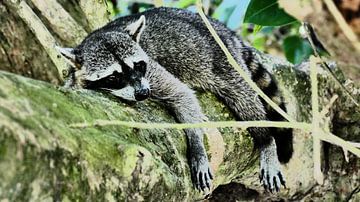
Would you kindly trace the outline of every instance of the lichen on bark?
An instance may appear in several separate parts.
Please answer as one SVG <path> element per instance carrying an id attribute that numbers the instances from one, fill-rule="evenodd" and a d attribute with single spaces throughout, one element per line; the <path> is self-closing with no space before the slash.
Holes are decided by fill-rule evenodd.
<path id="1" fill-rule="evenodd" d="M 160 104 L 150 100 L 134 104 L 125 104 L 108 95 L 87 90 L 71 90 L 4 72 L 0 72 L 0 126 L 1 130 L 0 143 L 0 199 L 19 200 L 42 200 L 46 199 L 79 200 L 111 199 L 122 200 L 188 200 L 199 199 L 204 196 L 192 187 L 186 157 L 186 141 L 183 131 L 172 129 L 154 129 L 150 130 L 112 126 L 77 128 L 68 127 L 73 123 L 92 122 L 97 119 L 148 122 L 176 122 Z M 212 143 L 208 138 L 215 138 L 210 130 L 206 141 L 211 163 L 215 168 L 214 187 L 231 182 L 238 183 L 255 193 L 254 197 L 265 199 L 270 195 L 264 194 L 258 179 L 258 168 L 257 153 L 253 151 L 251 139 L 246 131 L 233 128 L 218 129 L 223 137 Z M 279 193 L 278 197 L 293 199 L 302 195 L 309 196 L 313 188 L 322 189 L 312 180 L 312 167 L 311 136 L 300 130 L 295 130 L 295 151 L 293 159 L 283 168 L 287 181 L 288 188 Z M 307 105 L 309 104 L 308 79 L 306 75 L 291 67 L 284 67 L 275 73 L 288 104 L 289 112 L 292 117 L 306 121 L 310 119 Z M 233 116 L 225 106 L 209 93 L 197 93 L 204 112 L 210 121 L 233 120 Z M 324 79 L 320 79 L 320 92 L 323 96 L 320 101 L 324 106 L 332 94 L 341 92 L 327 76 L 323 74 Z M 338 112 L 349 113 L 354 107 L 348 99 L 342 97 L 342 102 L 347 104 L 335 103 L 332 113 Z M 337 126 L 337 131 L 356 131 L 359 126 L 350 124 L 342 127 Z M 342 179 L 349 180 L 360 171 L 350 170 Z M 338 181 L 328 180 L 324 189 L 337 184 Z M 336 162 L 342 161 L 338 153 L 330 156 Z M 353 190 L 348 190 L 336 196 L 343 198 Z M 344 116 L 331 116 L 330 124 Z M 323 190 L 322 197 L 329 197 L 332 192 Z M 359 121 L 359 115 L 351 115 L 352 120 Z M 351 156 L 349 161 L 353 164 L 359 160 Z M 355 138 L 350 132 L 346 132 L 347 139 Z M 358 181 L 351 181 L 351 187 L 356 188 Z M 221 147 L 214 147 L 215 143 Z M 301 172 L 297 171 L 300 166 Z"/>
<path id="2" fill-rule="evenodd" d="M 200 195 L 192 188 L 186 160 L 186 144 L 185 137 L 182 131 L 172 129 L 162 130 L 158 129 L 150 130 L 134 129 L 116 126 L 77 129 L 68 127 L 72 123 L 105 119 L 150 122 L 174 122 L 173 118 L 156 103 L 149 101 L 131 106 L 119 102 L 114 98 L 90 91 L 80 90 L 75 92 L 50 85 L 50 84 L 25 78 L 7 73 L 0 72 L 0 94 L 1 138 L 0 167 L 2 171 L 0 188 L 1 192 L 1 197 L 13 200 L 32 199 L 37 200 L 43 197 L 77 199 L 109 197 L 120 199 L 135 197 L 134 200 L 147 198 L 167 200 L 184 199 Z M 210 111 L 213 119 L 217 120 L 229 117 L 229 113 L 223 105 L 218 104 L 211 107 L 205 107 L 205 112 Z M 251 151 L 246 149 L 240 158 L 239 148 L 226 155 L 230 159 L 247 159 Z M 215 182 L 220 183 L 231 178 L 230 171 L 234 169 L 220 169 L 219 173 L 225 172 L 223 179 L 219 177 Z M 208 94 L 200 95 L 203 104 L 217 103 L 216 99 Z M 225 131 L 223 139 L 227 139 L 226 134 L 231 135 L 230 130 Z M 244 141 L 232 144 L 243 144 L 249 141 L 247 136 Z M 225 161 L 234 168 L 239 165 Z M 245 146 L 251 148 L 251 144 Z"/>

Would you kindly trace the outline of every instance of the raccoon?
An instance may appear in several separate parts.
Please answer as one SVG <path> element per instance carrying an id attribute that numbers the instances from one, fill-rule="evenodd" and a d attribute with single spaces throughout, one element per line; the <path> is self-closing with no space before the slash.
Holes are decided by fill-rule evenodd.
<path id="1" fill-rule="evenodd" d="M 193 90 L 210 91 L 220 98 L 232 111 L 238 120 L 268 120 L 279 121 L 283 120 L 280 114 L 271 109 L 267 105 L 233 68 L 199 16 L 187 10 L 161 7 L 148 10 L 142 13 L 119 18 L 90 34 L 76 48 L 62 48 L 58 47 L 58 51 L 64 56 L 72 67 L 72 71 L 67 83 L 68 86 L 98 90 L 104 90 L 125 100 L 140 101 L 150 98 L 158 100 L 172 111 L 178 121 L 182 123 L 199 123 L 207 120 L 203 113 Z M 259 128 L 253 127 L 247 129 L 253 138 L 255 147 L 260 150 L 260 180 L 266 189 L 277 192 L 285 182 L 279 163 L 287 163 L 293 154 L 292 135 L 292 129 Z M 256 59 L 254 55 L 254 49 L 248 45 L 235 33 L 216 20 L 209 18 L 210 22 L 237 62 L 268 96 L 272 98 L 284 111 L 285 105 L 275 80 Z M 193 183 L 198 190 L 210 189 L 213 176 L 203 142 L 204 129 L 200 128 L 184 129 L 187 138 L 188 148 L 188 159 Z"/>

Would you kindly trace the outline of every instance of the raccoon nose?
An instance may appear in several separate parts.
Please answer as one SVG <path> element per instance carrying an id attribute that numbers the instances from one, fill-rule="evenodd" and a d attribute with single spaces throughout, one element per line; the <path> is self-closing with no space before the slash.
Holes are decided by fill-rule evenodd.
<path id="1" fill-rule="evenodd" d="M 150 96 L 150 90 L 147 88 L 143 89 L 141 89 L 137 91 L 135 91 L 135 99 L 138 101 L 142 101 L 146 99 Z"/>

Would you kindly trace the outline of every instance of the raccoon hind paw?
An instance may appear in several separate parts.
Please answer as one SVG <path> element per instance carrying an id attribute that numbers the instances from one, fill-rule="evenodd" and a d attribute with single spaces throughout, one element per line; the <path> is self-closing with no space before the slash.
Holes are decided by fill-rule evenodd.
<path id="1" fill-rule="evenodd" d="M 260 181 L 266 190 L 271 192 L 272 194 L 274 191 L 279 192 L 280 190 L 282 184 L 286 189 L 286 183 L 284 179 L 284 177 L 280 169 L 279 169 L 275 166 L 276 167 L 270 166 L 265 166 L 265 167 L 261 169 L 259 179 L 260 177 Z"/>
<path id="2" fill-rule="evenodd" d="M 204 192 L 206 188 L 211 189 L 211 182 L 213 178 L 213 175 L 207 159 L 205 158 L 197 159 L 193 158 L 195 159 L 191 159 L 190 163 L 191 175 L 192 181 L 194 186 L 197 190 L 202 191 Z"/>

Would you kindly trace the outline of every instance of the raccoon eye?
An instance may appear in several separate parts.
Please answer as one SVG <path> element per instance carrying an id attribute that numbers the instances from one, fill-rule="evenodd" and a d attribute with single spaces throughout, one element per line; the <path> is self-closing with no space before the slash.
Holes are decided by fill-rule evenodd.
<path id="1" fill-rule="evenodd" d="M 113 81 L 117 78 L 113 75 L 112 75 L 108 77 L 107 80 L 112 81 Z"/>
<path id="2" fill-rule="evenodd" d="M 134 62 L 134 70 L 137 71 L 142 72 L 140 73 L 145 74 L 146 70 L 146 64 L 147 66 L 146 62 L 142 61 L 138 61 L 140 62 Z"/>

